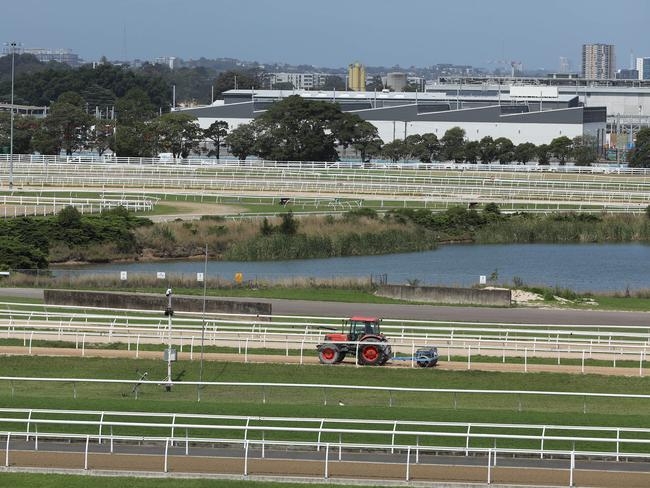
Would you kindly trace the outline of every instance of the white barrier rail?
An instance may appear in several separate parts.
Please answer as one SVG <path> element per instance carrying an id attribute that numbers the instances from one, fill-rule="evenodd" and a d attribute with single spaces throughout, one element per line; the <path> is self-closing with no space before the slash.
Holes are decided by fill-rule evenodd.
<path id="1" fill-rule="evenodd" d="M 119 430 L 121 435 L 143 437 L 154 435 L 152 431 L 167 431 L 171 443 L 182 442 L 190 435 L 195 439 L 212 438 L 218 433 L 232 432 L 227 441 L 261 440 L 273 441 L 274 434 L 281 434 L 281 440 L 288 441 L 288 435 L 296 442 L 315 442 L 318 449 L 326 442 L 336 439 L 341 443 L 352 438 L 356 440 L 361 436 L 366 438 L 364 445 L 389 446 L 392 453 L 398 445 L 416 440 L 415 447 L 424 448 L 440 445 L 463 452 L 471 449 L 484 447 L 487 440 L 492 448 L 511 449 L 524 447 L 539 449 L 540 457 L 545 455 L 545 445 L 572 447 L 576 454 L 585 455 L 580 446 L 598 447 L 599 452 L 608 452 L 617 458 L 650 455 L 646 446 L 650 446 L 650 429 L 643 428 L 578 425 L 459 422 L 436 422 L 374 419 L 237 416 L 175 413 L 2 408 L 0 412 L 0 424 L 5 430 L 24 431 L 26 438 L 58 433 L 50 430 L 62 427 L 67 434 L 88 435 L 88 430 L 101 441 L 107 431 Z M 646 448 L 630 452 L 627 446 Z M 178 437 L 178 431 L 186 433 Z"/>
<path id="2" fill-rule="evenodd" d="M 490 164 L 423 163 L 419 162 L 401 163 L 379 162 L 362 163 L 358 162 L 320 162 L 252 160 L 241 161 L 236 159 L 215 159 L 195 157 L 184 159 L 119 157 L 111 155 L 99 156 L 86 155 L 68 156 L 37 155 L 31 154 L 14 154 L 12 160 L 16 163 L 26 162 L 47 164 L 62 163 L 123 164 L 146 165 L 184 165 L 250 167 L 267 167 L 308 169 L 351 168 L 368 170 L 388 168 L 398 170 L 429 169 L 435 169 L 508 172 L 542 172 L 580 174 L 598 174 L 607 173 L 612 174 L 645 175 L 650 174 L 647 169 L 600 165 L 585 167 L 569 165 L 528 165 L 510 164 L 506 165 Z M 0 154 L 0 162 L 8 162 L 10 156 Z"/>
<path id="3" fill-rule="evenodd" d="M 492 471 L 497 465 L 497 455 L 504 455 L 509 457 L 520 456 L 545 456 L 570 460 L 567 470 L 569 487 L 573 487 L 576 468 L 576 457 L 581 456 L 588 459 L 610 460 L 613 455 L 609 452 L 583 451 L 578 454 L 573 450 L 561 450 L 549 449 L 542 452 L 531 449 L 471 448 L 461 450 L 444 446 L 393 445 L 329 442 L 320 445 L 312 442 L 294 442 L 248 439 L 244 441 L 218 438 L 190 438 L 189 436 L 182 439 L 185 447 L 184 456 L 190 456 L 190 446 L 195 447 L 202 446 L 214 448 L 219 445 L 230 447 L 239 445 L 242 450 L 243 466 L 242 475 L 246 477 L 252 474 L 250 465 L 255 455 L 253 449 L 257 447 L 257 459 L 265 459 L 269 453 L 269 459 L 274 459 L 272 448 L 311 450 L 324 451 L 323 459 L 314 459 L 323 461 L 322 479 L 332 478 L 330 467 L 343 460 L 343 451 L 367 451 L 391 454 L 392 458 L 381 460 L 388 465 L 403 466 L 401 478 L 408 482 L 411 478 L 411 470 L 413 466 L 421 464 L 422 456 L 426 454 L 450 454 L 481 455 L 487 458 L 485 479 L 489 485 L 492 481 Z M 89 455 L 92 451 L 91 441 L 110 443 L 110 455 L 115 452 L 116 445 L 125 445 L 158 444 L 164 448 L 163 454 L 156 454 L 164 460 L 160 470 L 165 473 L 170 470 L 169 457 L 173 441 L 171 437 L 155 436 L 138 437 L 122 435 L 97 436 L 60 433 L 46 433 L 35 436 L 56 441 L 64 440 L 71 444 L 85 442 L 83 470 L 90 469 Z M 6 431 L 0 433 L 6 439 L 5 458 L 5 467 L 10 467 L 11 438 L 21 438 L 27 433 L 20 431 L 16 432 Z M 634 456 L 635 459 L 645 460 L 650 456 L 641 453 Z M 338 458 L 332 459 L 332 453 L 338 450 Z M 34 451 L 38 451 L 38 441 L 34 441 Z M 302 473 L 286 473 L 287 477 Z M 607 465 L 603 465 L 601 469 L 608 470 Z M 218 458 L 219 454 L 215 451 L 214 458 Z M 554 466 L 555 470 L 564 470 Z M 463 465 L 457 462 L 452 465 Z M 403 455 L 395 457 L 395 453 Z M 287 456 L 279 458 L 283 461 Z M 401 458 L 406 453 L 405 460 Z"/>

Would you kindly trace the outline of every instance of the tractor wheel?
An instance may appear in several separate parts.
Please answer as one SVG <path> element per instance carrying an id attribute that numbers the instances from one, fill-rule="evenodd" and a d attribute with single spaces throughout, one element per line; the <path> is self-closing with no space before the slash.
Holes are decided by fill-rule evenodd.
<path id="1" fill-rule="evenodd" d="M 429 362 L 427 361 L 417 361 L 417 365 L 422 368 L 430 367 L 429 366 Z"/>
<path id="2" fill-rule="evenodd" d="M 345 358 L 347 353 L 344 351 L 340 351 L 339 354 L 337 361 L 337 363 L 338 363 L 342 362 Z"/>
<path id="3" fill-rule="evenodd" d="M 383 364 L 387 359 L 385 354 L 383 345 L 375 339 L 370 339 L 359 345 L 359 364 L 375 366 Z"/>
<path id="4" fill-rule="evenodd" d="M 321 364 L 335 364 L 341 361 L 339 360 L 341 354 L 338 347 L 333 344 L 325 344 L 320 347 L 318 351 L 319 355 L 319 360 Z"/>

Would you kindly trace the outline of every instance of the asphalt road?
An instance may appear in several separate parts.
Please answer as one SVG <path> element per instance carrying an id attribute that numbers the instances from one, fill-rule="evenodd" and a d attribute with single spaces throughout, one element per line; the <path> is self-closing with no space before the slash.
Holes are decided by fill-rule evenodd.
<path id="1" fill-rule="evenodd" d="M 355 315 L 367 315 L 385 318 L 424 320 L 473 321 L 488 322 L 532 323 L 582 325 L 625 325 L 650 326 L 650 312 L 628 312 L 583 310 L 532 308 L 502 308 L 391 304 L 375 304 L 255 298 L 243 298 L 224 297 L 224 299 L 241 301 L 271 303 L 274 314 L 285 315 L 304 315 L 349 317 Z M 1 288 L 0 295 L 6 297 L 43 298 L 43 290 L 31 288 Z"/>

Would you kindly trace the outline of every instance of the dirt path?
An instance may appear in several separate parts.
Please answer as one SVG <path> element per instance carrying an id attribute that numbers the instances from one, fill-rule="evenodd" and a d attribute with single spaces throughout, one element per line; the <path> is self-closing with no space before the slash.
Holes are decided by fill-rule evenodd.
<path id="1" fill-rule="evenodd" d="M 219 216 L 236 214 L 246 211 L 243 207 L 228 205 L 223 205 L 211 203 L 205 203 L 189 201 L 171 201 L 161 201 L 160 205 L 167 205 L 175 207 L 175 210 L 169 213 L 149 216 L 149 219 L 155 222 L 164 222 L 178 219 L 187 220 L 196 220 L 205 215 Z"/>
<path id="2" fill-rule="evenodd" d="M 494 372 L 544 372 L 578 374 L 583 374 L 581 366 L 577 365 L 533 364 L 489 363 L 471 362 L 468 366 L 468 362 L 442 361 L 438 363 L 437 369 L 458 371 L 467 370 Z M 149 351 L 94 349 L 87 349 L 32 347 L 31 355 L 40 356 L 120 358 L 162 359 L 162 351 Z M 289 356 L 278 354 L 268 354 L 204 353 L 204 359 L 210 361 L 262 363 L 298 364 L 319 364 L 318 358 L 314 356 Z M 639 368 L 630 368 L 594 366 L 585 366 L 584 374 L 595 374 L 613 376 L 640 376 Z M 29 347 L 21 346 L 1 346 L 0 355 L 30 355 Z M 391 368 L 411 368 L 415 366 L 409 361 L 395 361 L 384 366 Z M 178 360 L 198 360 L 198 353 L 178 352 Z M 355 361 L 345 360 L 342 366 L 356 367 Z M 650 369 L 641 370 L 642 376 L 650 375 Z"/>
<path id="3" fill-rule="evenodd" d="M 269 459 L 249 458 L 247 463 L 240 457 L 214 457 L 169 455 L 167 465 L 168 473 L 194 475 L 226 475 L 243 476 L 256 476 L 271 477 L 280 482 L 289 477 L 297 477 L 315 480 L 325 478 L 325 460 Z M 83 453 L 76 453 L 45 451 L 12 451 L 10 455 L 10 471 L 34 468 L 78 470 L 84 474 L 105 473 L 164 473 L 165 456 L 146 454 L 119 454 L 89 453 L 87 470 L 83 470 L 85 461 Z M 328 474 L 331 479 L 354 480 L 355 484 L 363 480 L 375 485 L 379 481 L 405 481 L 406 463 L 337 460 L 333 455 L 328 464 Z M 413 464 L 409 468 L 410 480 L 414 485 L 429 482 L 486 483 L 488 474 L 488 467 L 439 464 Z M 570 470 L 559 468 L 544 468 L 495 466 L 490 471 L 492 483 L 512 485 L 551 486 L 567 486 Z M 616 471 L 614 462 L 609 470 L 598 470 L 576 469 L 574 473 L 574 485 L 602 488 L 644 488 L 650 485 L 650 473 Z M 6 453 L 0 449 L 0 456 L 4 459 Z"/>

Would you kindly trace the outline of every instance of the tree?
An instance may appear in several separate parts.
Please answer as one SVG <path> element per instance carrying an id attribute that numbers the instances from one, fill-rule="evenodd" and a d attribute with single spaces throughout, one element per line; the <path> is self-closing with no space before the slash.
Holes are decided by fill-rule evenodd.
<path id="1" fill-rule="evenodd" d="M 213 141 L 214 149 L 209 152 L 207 156 L 215 155 L 217 160 L 221 159 L 220 158 L 220 149 L 224 139 L 228 133 L 228 123 L 224 121 L 219 121 L 219 120 L 212 123 L 208 128 L 203 131 L 203 135 L 204 137 Z"/>
<path id="2" fill-rule="evenodd" d="M 366 86 L 366 91 L 368 92 L 377 91 L 381 91 L 384 89 L 384 85 L 380 76 L 376 75 L 371 80 Z"/>
<path id="3" fill-rule="evenodd" d="M 629 167 L 641 167 L 646 168 L 650 167 L 650 128 L 643 128 L 636 133 L 635 146 L 630 155 L 629 156 Z"/>
<path id="4" fill-rule="evenodd" d="M 74 93 L 65 93 L 51 106 L 49 114 L 42 123 L 34 145 L 42 154 L 58 154 L 63 148 L 68 156 L 85 147 L 89 139 L 92 118 L 78 105 L 84 100 Z"/>
<path id="5" fill-rule="evenodd" d="M 593 137 L 586 135 L 575 137 L 573 140 L 572 156 L 575 162 L 576 166 L 589 166 L 597 161 L 596 141 Z"/>
<path id="6" fill-rule="evenodd" d="M 34 135 L 38 130 L 40 126 L 40 120 L 32 116 L 27 116 L 15 115 L 14 122 L 14 136 L 13 141 L 14 149 L 14 153 L 24 154 L 28 154 L 32 152 L 32 140 Z M 0 148 L 4 147 L 9 148 L 10 144 L 10 112 L 0 112 Z"/>
<path id="7" fill-rule="evenodd" d="M 326 76 L 324 83 L 318 87 L 318 89 L 325 90 L 330 90 L 345 91 L 345 83 L 343 79 L 339 76 L 333 75 L 329 75 L 331 76 Z"/>
<path id="8" fill-rule="evenodd" d="M 202 132 L 195 118 L 187 114 L 176 112 L 172 112 L 163 115 L 153 121 L 149 127 L 156 139 L 156 146 L 160 152 L 168 152 L 172 153 L 174 158 L 180 157 L 185 158 L 189 156 L 193 151 L 197 151 L 202 137 Z"/>
<path id="9" fill-rule="evenodd" d="M 366 121 L 363 121 L 355 125 L 352 140 L 352 145 L 360 154 L 362 162 L 366 162 L 370 160 L 371 157 L 380 153 L 383 142 L 378 136 L 378 132 L 376 126 Z"/>
<path id="10" fill-rule="evenodd" d="M 441 140 L 442 154 L 445 160 L 452 160 L 457 163 L 461 163 L 464 158 L 463 150 L 464 144 L 465 131 L 459 127 L 454 127 L 447 130 Z"/>
<path id="11" fill-rule="evenodd" d="M 552 140 L 550 144 L 550 151 L 559 161 L 561 165 L 565 164 L 567 159 L 571 153 L 572 145 L 572 140 L 565 136 L 561 136 Z"/>
<path id="12" fill-rule="evenodd" d="M 97 119 L 94 126 L 92 128 L 89 141 L 89 147 L 94 148 L 101 157 L 109 148 L 114 147 L 115 129 L 115 122 L 111 120 Z"/>
<path id="13" fill-rule="evenodd" d="M 278 229 L 282 234 L 287 235 L 295 235 L 297 232 L 299 226 L 299 222 L 293 217 L 293 213 L 291 211 L 282 214 L 281 219 L 282 219 Z"/>
<path id="14" fill-rule="evenodd" d="M 440 143 L 437 137 L 434 133 L 426 133 L 421 135 L 416 134 L 407 137 L 405 140 L 408 152 L 411 156 L 418 159 L 424 163 L 430 163 L 434 160 L 438 160 L 440 153 Z"/>
<path id="15" fill-rule="evenodd" d="M 344 114 L 338 105 L 330 102 L 308 100 L 296 94 L 273 104 L 252 123 L 256 134 L 255 154 L 264 159 L 286 161 L 338 161 L 337 145 L 347 146 L 352 143 L 356 125 L 363 121 L 355 114 Z"/>
<path id="16" fill-rule="evenodd" d="M 223 92 L 233 89 L 247 89 L 260 88 L 264 86 L 264 79 L 261 71 L 257 69 L 252 69 L 248 70 L 230 70 L 219 74 L 213 85 L 215 96 L 220 97 Z"/>
<path id="17" fill-rule="evenodd" d="M 127 124 L 132 125 L 138 122 L 143 122 L 152 119 L 156 114 L 156 110 L 149 97 L 143 89 L 139 88 L 132 88 L 122 97 L 117 99 L 115 107 L 118 125 Z"/>
<path id="18" fill-rule="evenodd" d="M 250 155 L 255 155 L 256 137 L 256 132 L 253 123 L 248 124 L 243 124 L 230 131 L 224 139 L 225 144 L 229 147 L 231 153 L 239 159 L 243 161 Z"/>
<path id="19" fill-rule="evenodd" d="M 117 124 L 114 137 L 109 140 L 110 148 L 117 156 L 124 157 L 153 157 L 156 150 L 157 139 L 156 135 L 152 129 L 150 122 L 136 122 L 132 124 Z"/>
<path id="20" fill-rule="evenodd" d="M 536 153 L 538 160 L 538 165 L 548 165 L 550 160 L 550 156 L 551 150 L 549 145 L 545 144 L 542 144 L 536 147 Z"/>
<path id="21" fill-rule="evenodd" d="M 514 160 L 524 164 L 528 163 L 529 161 L 533 159 L 536 153 L 536 146 L 532 143 L 521 143 L 514 148 Z"/>
<path id="22" fill-rule="evenodd" d="M 272 234 L 275 231 L 275 227 L 269 223 L 268 219 L 265 216 L 260 227 L 260 234 L 264 236 L 268 236 Z"/>
<path id="23" fill-rule="evenodd" d="M 147 93 L 143 89 L 135 87 L 127 91 L 124 96 L 116 100 L 116 127 L 113 138 L 109 141 L 110 147 L 116 155 L 127 157 L 152 157 L 156 151 L 155 147 L 157 139 L 150 122 L 156 116 L 156 110 Z"/>
<path id="24" fill-rule="evenodd" d="M 503 137 L 495 139 L 494 143 L 496 148 L 497 156 L 499 160 L 500 164 L 507 164 L 513 161 L 514 155 L 514 145 L 510 139 Z"/>
<path id="25" fill-rule="evenodd" d="M 400 139 L 395 139 L 394 141 L 384 144 L 383 148 L 381 153 L 383 157 L 388 159 L 392 162 L 395 163 L 399 161 L 405 157 L 408 153 L 407 147 L 404 141 Z"/>
<path id="26" fill-rule="evenodd" d="M 496 146 L 493 138 L 489 136 L 484 136 L 480 141 L 479 154 L 482 164 L 490 164 L 496 159 L 498 155 Z"/>
<path id="27" fill-rule="evenodd" d="M 480 153 L 480 143 L 477 141 L 467 141 L 464 146 L 463 150 L 465 161 L 472 164 L 477 164 Z"/>

